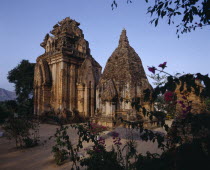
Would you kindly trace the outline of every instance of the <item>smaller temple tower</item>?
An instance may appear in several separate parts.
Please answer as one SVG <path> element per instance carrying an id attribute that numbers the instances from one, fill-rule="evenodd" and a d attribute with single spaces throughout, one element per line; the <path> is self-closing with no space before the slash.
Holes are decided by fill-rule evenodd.
<path id="1" fill-rule="evenodd" d="M 152 105 L 143 101 L 144 96 L 143 91 L 147 89 L 153 89 L 149 83 L 147 78 L 140 58 L 133 48 L 130 45 L 126 34 L 126 30 L 123 28 L 120 38 L 118 46 L 109 58 L 107 62 L 103 73 L 99 81 L 97 88 L 96 96 L 97 108 L 97 112 L 104 118 L 103 123 L 105 119 L 111 123 L 112 118 L 119 114 L 126 116 L 131 115 L 135 112 L 136 113 L 131 104 L 133 100 L 139 99 L 141 105 L 142 105 L 148 109 L 152 109 Z"/>

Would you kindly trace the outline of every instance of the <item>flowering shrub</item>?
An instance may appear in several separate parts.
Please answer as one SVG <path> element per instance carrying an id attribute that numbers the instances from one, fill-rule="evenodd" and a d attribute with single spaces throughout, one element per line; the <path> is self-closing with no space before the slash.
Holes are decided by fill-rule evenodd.
<path id="1" fill-rule="evenodd" d="M 64 154 L 60 159 L 65 159 L 66 154 L 71 156 L 71 160 L 76 169 L 81 168 L 77 164 L 78 161 L 81 166 L 85 166 L 85 168 L 93 170 L 100 169 L 115 169 L 120 170 L 139 169 L 146 170 L 151 169 L 172 170 L 183 169 L 187 170 L 198 169 L 210 169 L 210 166 L 208 162 L 210 159 L 210 114 L 198 114 L 196 115 L 192 113 L 192 107 L 191 103 L 188 99 L 187 93 L 182 93 L 186 85 L 186 92 L 191 92 L 192 88 L 197 95 L 206 98 L 210 98 L 210 79 L 207 75 L 195 74 L 196 75 L 188 74 L 180 76 L 173 76 L 164 71 L 167 63 L 165 62 L 158 66 L 160 70 L 153 66 L 147 68 L 155 75 L 159 75 L 156 77 L 161 77 L 160 74 L 168 75 L 165 83 L 160 83 L 152 90 L 146 89 L 144 92 L 145 100 L 153 103 L 162 95 L 165 106 L 162 111 L 147 111 L 147 109 L 140 105 L 140 104 L 136 98 L 132 103 L 132 107 L 140 111 L 152 121 L 156 117 L 156 122 L 166 130 L 167 135 L 145 128 L 143 121 L 128 121 L 121 118 L 120 119 L 128 128 L 138 130 L 142 141 L 148 141 L 157 142 L 159 148 L 163 150 L 163 154 L 152 154 L 148 152 L 145 156 L 138 152 L 136 148 L 137 144 L 133 138 L 126 140 L 123 146 L 120 136 L 117 132 L 112 132 L 113 146 L 110 151 L 107 150 L 105 138 L 98 135 L 107 128 L 94 123 L 78 124 L 70 126 L 78 130 L 78 143 L 75 148 L 71 145 L 67 144 L 69 140 L 68 136 L 66 136 L 66 132 L 58 133 L 64 135 L 59 137 L 59 135 L 56 137 L 66 140 L 64 143 L 61 142 L 59 147 L 68 146 L 67 152 L 63 151 L 60 147 L 57 155 Z M 88 157 L 81 159 L 77 156 L 77 152 L 83 147 L 83 141 L 93 143 L 92 148 L 87 150 Z M 172 114 L 174 121 L 171 127 L 165 124 L 165 117 Z M 178 87 L 182 95 L 182 99 L 177 101 L 175 91 Z M 181 106 L 182 112 L 176 115 L 173 110 L 177 105 Z M 196 83 L 196 78 L 202 81 L 204 85 L 202 88 Z"/>
<path id="2" fill-rule="evenodd" d="M 155 74 L 155 72 L 156 68 L 154 67 L 148 67 L 148 70 L 154 74 Z"/>
<path id="3" fill-rule="evenodd" d="M 167 62 L 162 63 L 164 64 L 159 64 L 158 68 L 159 67 L 161 67 L 163 69 L 166 67 L 168 66 L 166 66 Z"/>
<path id="4" fill-rule="evenodd" d="M 164 95 L 164 99 L 166 102 L 170 102 L 174 100 L 174 98 L 175 94 L 173 92 L 167 91 Z"/>
<path id="5" fill-rule="evenodd" d="M 184 117 L 189 113 L 191 113 L 192 105 L 191 107 L 191 102 L 189 102 L 186 98 L 185 101 L 179 101 L 177 102 L 181 105 L 182 111 L 182 112 L 181 116 Z"/>
<path id="6" fill-rule="evenodd" d="M 120 136 L 119 138 L 119 133 L 118 133 L 114 131 L 114 133 L 113 131 L 111 135 L 112 135 L 114 145 L 119 146 L 117 145 L 122 145 L 121 140 Z"/>
<path id="7" fill-rule="evenodd" d="M 82 160 L 81 161 L 81 166 L 86 166 L 88 170 L 98 170 L 96 169 L 105 170 L 109 169 L 120 170 L 124 170 L 123 166 L 120 164 L 118 159 L 116 151 L 113 148 L 111 151 L 107 151 L 104 149 L 103 149 L 99 151 L 101 152 L 93 151 L 95 150 L 88 151 L 89 157 L 85 158 Z"/>
<path id="8" fill-rule="evenodd" d="M 74 147 L 71 142 L 70 138 L 67 132 L 67 131 L 69 127 L 61 125 L 60 128 L 57 128 L 55 133 L 53 137 L 52 135 L 49 139 L 54 138 L 55 145 L 52 148 L 52 153 L 53 151 L 55 161 L 57 165 L 59 165 L 63 164 L 63 162 L 69 158 L 73 163 L 72 165 L 72 169 L 74 166 L 77 170 L 78 166 L 77 165 L 77 160 L 79 160 L 78 151 L 79 150 L 78 147 Z"/>
<path id="9" fill-rule="evenodd" d="M 95 123 L 90 123 L 89 127 L 88 128 L 89 131 L 93 134 L 98 135 L 99 133 L 104 131 L 107 130 L 107 127 L 100 125 L 99 125 Z"/>

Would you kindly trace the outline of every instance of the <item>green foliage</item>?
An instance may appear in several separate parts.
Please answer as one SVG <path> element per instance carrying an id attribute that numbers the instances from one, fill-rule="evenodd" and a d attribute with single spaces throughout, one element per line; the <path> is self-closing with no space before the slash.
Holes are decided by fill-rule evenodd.
<path id="1" fill-rule="evenodd" d="M 18 103 L 17 101 L 13 100 L 0 102 L 0 123 L 4 123 L 5 120 L 11 116 L 15 114 L 19 115 L 20 116 L 30 116 L 33 112 L 33 99 L 28 99 L 26 100 L 22 103 Z"/>
<path id="2" fill-rule="evenodd" d="M 164 166 L 166 170 L 168 166 L 172 169 L 184 170 L 203 169 L 209 169 L 210 167 L 209 163 L 210 155 L 210 127 L 209 123 L 210 119 L 210 114 L 188 114 L 185 118 L 181 119 L 176 119 L 173 123 L 171 127 L 167 136 L 167 145 L 168 149 L 162 154 L 160 158 L 165 165 Z"/>
<path id="3" fill-rule="evenodd" d="M 175 94 L 170 92 L 173 96 L 171 99 L 172 100 L 167 100 L 166 96 L 168 94 L 166 91 L 165 95 L 158 95 L 155 101 L 154 102 L 154 107 L 156 116 L 157 114 L 156 118 L 159 115 L 164 115 L 165 113 L 165 117 L 163 118 L 170 119 L 174 118 L 176 110 L 176 96 Z"/>
<path id="4" fill-rule="evenodd" d="M 152 3 L 154 5 L 149 6 L 147 10 L 147 13 L 151 14 L 151 16 L 156 16 L 149 22 L 152 24 L 154 23 L 155 26 L 157 26 L 160 19 L 166 18 L 169 25 L 174 24 L 175 24 L 175 19 L 176 17 L 176 21 L 181 22 L 175 27 L 177 27 L 177 31 L 178 37 L 179 39 L 179 33 L 183 34 L 184 33 L 191 32 L 191 31 L 196 29 L 197 28 L 202 28 L 210 25 L 210 1 L 208 0 L 157 0 L 153 1 L 145 0 L 146 2 L 151 4 Z M 118 5 L 117 0 L 113 0 L 111 5 L 112 9 L 117 8 Z M 131 3 L 133 1 L 129 0 L 126 0 L 127 3 Z"/>
<path id="5" fill-rule="evenodd" d="M 168 170 L 169 168 L 168 166 L 166 169 L 165 164 L 166 163 L 162 161 L 160 157 L 160 155 L 156 154 L 152 154 L 148 152 L 147 151 L 146 156 L 144 156 L 140 154 L 137 156 L 137 160 L 134 164 L 134 169 L 151 170 Z"/>
<path id="6" fill-rule="evenodd" d="M 126 144 L 123 148 L 119 147 L 122 145 L 121 140 L 118 133 L 114 132 L 112 132 L 113 142 L 113 146 L 111 150 L 112 151 L 107 151 L 106 148 L 105 140 L 101 137 L 97 138 L 93 137 L 92 141 L 94 144 L 92 148 L 87 150 L 87 153 L 89 156 L 80 160 L 80 165 L 82 166 L 86 166 L 88 170 L 89 169 L 95 170 L 98 169 L 126 169 L 132 169 L 134 166 L 132 159 L 136 159 L 137 153 L 136 146 L 136 142 L 132 139 L 126 142 Z M 78 130 L 79 135 L 80 134 L 84 134 L 82 139 L 81 144 L 85 141 L 90 141 L 88 137 L 84 138 L 87 134 L 83 132 L 85 128 L 81 128 L 82 124 Z M 126 154 L 127 155 L 123 156 L 123 151 L 124 151 L 127 150 Z M 90 138 L 90 133 L 86 136 L 89 136 Z"/>
<path id="7" fill-rule="evenodd" d="M 52 135 L 49 139 L 54 138 L 55 145 L 52 147 L 52 151 L 54 155 L 55 160 L 57 165 L 59 165 L 63 164 L 65 160 L 69 159 L 72 163 L 73 161 L 72 169 L 74 168 L 79 169 L 78 165 L 78 161 L 80 161 L 80 156 L 79 158 L 78 153 L 79 149 L 83 148 L 83 142 L 90 142 L 90 141 L 94 143 L 94 147 L 101 147 L 100 143 L 97 139 L 97 135 L 102 131 L 105 130 L 105 127 L 90 123 L 85 123 L 87 124 L 72 124 L 71 127 L 77 129 L 78 131 L 78 136 L 79 136 L 77 145 L 75 146 L 72 145 L 70 138 L 67 131 L 69 127 L 61 125 L 59 129 L 58 127 L 56 130 L 56 132 L 53 137 Z M 83 163 L 83 167 L 85 165 L 84 161 Z"/>
<path id="8" fill-rule="evenodd" d="M 155 88 L 152 92 L 153 100 L 157 100 L 155 99 L 159 96 L 157 95 L 163 94 L 167 91 L 169 91 L 174 92 L 177 86 L 180 85 L 180 87 L 179 89 L 181 93 L 184 89 L 184 86 L 186 86 L 187 93 L 192 91 L 192 89 L 194 90 L 196 95 L 201 97 L 204 98 L 210 97 L 210 77 L 209 79 L 208 75 L 202 75 L 199 73 L 195 74 L 186 74 L 179 77 L 171 76 L 169 76 L 167 81 L 164 85 L 160 85 Z M 196 83 L 198 79 L 200 83 Z"/>
<path id="9" fill-rule="evenodd" d="M 205 101 L 206 106 L 206 110 L 210 112 L 210 98 L 207 98 Z"/>
<path id="10" fill-rule="evenodd" d="M 117 158 L 117 154 L 113 148 L 111 151 L 107 151 L 104 149 L 99 150 L 101 151 L 93 151 L 95 150 L 88 151 L 89 157 L 82 160 L 81 161 L 81 166 L 86 166 L 87 168 L 87 170 L 105 170 L 109 169 L 122 170 L 124 169 L 122 165 L 121 166 Z"/>
<path id="11" fill-rule="evenodd" d="M 140 111 L 141 105 L 141 101 L 139 97 L 135 98 L 133 98 L 131 104 L 132 108 L 135 108 L 135 110 Z"/>
<path id="12" fill-rule="evenodd" d="M 33 99 L 32 95 L 33 91 L 34 70 L 35 64 L 33 63 L 31 63 L 27 60 L 22 60 L 20 63 L 20 64 L 10 71 L 9 71 L 7 79 L 8 79 L 10 83 L 14 83 L 15 85 L 15 91 L 17 96 L 17 100 L 15 108 L 16 109 L 10 112 L 15 113 L 16 113 L 19 115 L 31 115 L 33 112 Z"/>
<path id="13" fill-rule="evenodd" d="M 33 90 L 33 89 L 34 69 L 35 65 L 34 63 L 31 63 L 27 60 L 22 60 L 18 66 L 17 66 L 8 73 L 8 77 L 7 77 L 10 83 L 14 83 L 15 85 L 15 89 L 17 97 L 17 101 L 20 103 L 22 103 L 28 100 L 32 94 Z"/>
<path id="14" fill-rule="evenodd" d="M 144 128 L 142 122 L 132 122 L 121 120 L 130 127 L 134 129 L 138 129 L 140 133 L 141 139 L 145 141 L 157 141 L 159 147 L 163 149 L 164 153 L 160 155 L 147 154 L 147 156 L 137 155 L 136 158 L 133 169 L 190 169 L 198 169 L 199 167 L 203 167 L 200 169 L 209 169 L 208 161 L 210 158 L 210 128 L 209 124 L 210 120 L 210 114 L 198 114 L 196 115 L 191 113 L 191 101 L 187 100 L 186 96 L 183 96 L 183 99 L 186 99 L 189 105 L 184 105 L 182 102 L 183 112 L 178 115 L 180 116 L 175 116 L 175 120 L 170 129 L 165 123 L 165 118 L 168 114 L 167 111 L 164 117 L 163 112 L 154 111 L 148 111 L 143 107 L 141 108 L 145 116 L 149 117 L 151 121 L 155 118 L 161 127 L 162 126 L 166 130 L 167 136 L 160 133 L 156 133 L 148 129 Z M 208 100 L 210 93 L 210 78 L 206 75 L 201 75 L 200 73 L 194 74 L 189 74 L 183 75 L 179 77 L 173 76 L 167 73 L 169 75 L 166 83 L 162 84 L 158 84 L 158 86 L 151 91 L 147 89 L 145 92 L 148 100 L 150 100 L 167 103 L 172 101 L 171 96 L 176 89 L 179 84 L 180 86 L 180 92 L 182 93 L 185 88 L 188 93 L 194 91 L 196 95 Z M 156 68 L 154 66 L 152 70 L 150 66 L 150 70 L 154 75 L 156 70 L 162 73 L 166 73 L 163 69 L 159 70 Z M 171 94 L 164 95 L 164 99 L 157 98 L 162 94 L 166 94 L 167 92 Z M 152 99 L 150 99 L 148 96 L 152 96 Z"/>
<path id="15" fill-rule="evenodd" d="M 11 113 L 8 111 L 4 105 L 0 104 L 0 123 L 4 123 L 5 119 L 8 118 Z"/>
<path id="16" fill-rule="evenodd" d="M 4 129 L 9 139 L 14 139 L 16 143 L 16 147 L 21 147 L 19 148 L 26 147 L 32 147 L 37 145 L 39 141 L 39 130 L 38 132 L 39 122 L 31 118 L 25 117 L 14 117 L 12 114 L 5 122 L 3 125 L 3 129 Z"/>
<path id="17" fill-rule="evenodd" d="M 77 162 L 79 159 L 78 155 L 77 154 L 78 149 L 72 145 L 71 141 L 67 132 L 68 128 L 68 126 L 65 126 L 61 125 L 60 128 L 57 128 L 55 133 L 53 137 L 52 135 L 49 139 L 54 138 L 55 145 L 52 147 L 52 151 L 54 154 L 55 161 L 57 165 L 59 165 L 63 164 L 63 162 L 69 158 L 73 163 L 72 168 L 72 170 L 74 166 L 77 170 L 78 169 Z"/>
<path id="18" fill-rule="evenodd" d="M 160 85 L 165 84 L 167 81 L 167 76 L 165 75 L 156 74 L 154 75 L 147 75 L 154 80 L 156 81 L 154 82 L 152 83 L 157 86 Z"/>
<path id="19" fill-rule="evenodd" d="M 62 165 L 64 161 L 68 159 L 68 152 L 65 150 L 64 149 L 60 150 L 56 148 L 54 148 L 53 147 L 52 152 L 54 152 L 54 158 L 57 165 Z"/>
<path id="20" fill-rule="evenodd" d="M 78 142 L 75 148 L 71 145 L 65 149 L 64 147 L 69 146 L 68 142 L 69 138 L 65 128 L 57 131 L 55 136 L 57 144 L 53 149 L 55 156 L 59 163 L 66 159 L 66 155 L 70 155 L 73 165 L 77 165 L 77 162 L 89 169 L 123 169 L 127 170 L 131 169 L 154 170 L 152 169 L 167 170 L 189 170 L 201 168 L 202 169 L 209 168 L 208 162 L 210 159 L 210 114 L 195 114 L 191 113 L 191 103 L 184 94 L 183 91 L 191 92 L 194 91 L 196 95 L 201 97 L 204 99 L 209 99 L 210 95 L 210 79 L 208 75 L 194 74 L 188 74 L 179 76 L 173 76 L 163 71 L 166 66 L 166 62 L 158 66 L 162 68 L 161 71 L 154 67 L 148 69 L 154 74 L 156 70 L 160 72 L 156 74 L 164 73 L 168 75 L 165 83 L 160 83 L 157 87 L 152 90 L 147 89 L 143 92 L 146 97 L 143 100 L 151 102 L 157 101 L 160 102 L 164 100 L 165 104 L 177 105 L 175 92 L 178 86 L 183 99 L 188 103 L 188 105 L 184 105 L 183 101 L 179 101 L 184 112 L 173 116 L 174 122 L 170 128 L 165 122 L 166 117 L 172 113 L 168 112 L 155 110 L 153 111 L 149 111 L 144 107 L 141 104 L 140 98 L 134 98 L 131 103 L 133 108 L 140 112 L 152 122 L 164 128 L 167 134 L 162 133 L 145 128 L 143 121 L 129 121 L 118 118 L 132 131 L 134 129 L 139 132 L 141 140 L 145 141 L 156 142 L 159 148 L 163 150 L 162 155 L 148 153 L 144 156 L 136 150 L 137 144 L 132 137 L 127 140 L 125 145 L 121 147 L 122 144 L 120 140 L 119 134 L 113 132 L 113 146 L 111 151 L 108 151 L 105 144 L 105 139 L 100 137 L 100 133 L 104 128 L 89 122 L 85 124 L 75 124 L 70 126 L 78 130 Z M 93 147 L 87 151 L 88 157 L 81 159 L 77 156 L 78 151 L 83 147 L 83 142 L 93 142 Z M 75 167 L 79 170 L 79 165 Z M 162 98 L 157 98 L 162 95 Z"/>
<path id="21" fill-rule="evenodd" d="M 154 13 L 157 17 L 151 20 L 151 23 L 155 23 L 155 26 L 159 25 L 158 24 L 158 20 L 163 18 L 166 17 L 168 21 L 168 24 L 174 24 L 174 18 L 177 16 L 181 16 L 177 18 L 180 18 L 181 22 L 177 26 L 177 33 L 179 32 L 184 33 L 191 32 L 191 30 L 195 30 L 197 28 L 201 28 L 205 26 L 209 26 L 210 24 L 210 5 L 209 0 L 194 0 L 190 1 L 186 0 L 175 0 L 177 1 L 169 0 L 156 0 L 153 6 L 148 7 L 148 13 L 152 14 L 151 15 L 151 17 Z"/>
<path id="22" fill-rule="evenodd" d="M 93 144 L 96 146 L 100 145 L 98 143 L 97 137 L 101 131 L 106 130 L 106 128 L 102 126 L 98 125 L 88 122 L 89 123 L 81 124 L 75 124 L 71 125 L 71 127 L 77 129 L 78 131 L 77 133 L 79 137 L 78 140 L 77 148 L 80 149 L 78 148 L 83 148 L 83 143 L 84 141 L 89 142 L 95 143 Z"/>
<path id="23" fill-rule="evenodd" d="M 166 167 L 165 170 L 168 167 L 171 167 L 171 169 L 182 170 L 189 170 L 206 169 L 206 170 L 210 168 L 209 163 L 209 154 L 210 153 L 206 154 L 202 147 L 202 145 L 201 143 L 197 143 L 197 141 L 195 141 L 191 143 L 185 143 L 179 146 L 173 150 L 171 150 L 161 156 L 163 162 L 170 162 L 164 166 Z"/>
<path id="24" fill-rule="evenodd" d="M 174 19 L 176 16 L 180 16 L 181 23 L 177 26 L 177 34 L 180 30 L 182 34 L 183 33 L 189 32 L 192 30 L 194 30 L 199 27 L 201 28 L 204 26 L 210 25 L 210 11 L 209 9 L 210 5 L 208 0 L 194 0 L 190 1 L 186 0 L 175 0 L 177 1 L 169 0 L 156 0 L 154 4 L 154 6 L 150 6 L 148 9 L 148 13 L 152 14 L 151 15 L 151 17 L 154 13 L 157 17 L 150 21 L 155 23 L 155 26 L 159 25 L 158 24 L 158 19 L 166 17 L 168 20 L 168 24 L 174 24 Z"/>
<path id="25" fill-rule="evenodd" d="M 157 141 L 159 147 L 163 149 L 164 152 L 160 155 L 156 153 L 152 154 L 148 152 L 145 156 L 138 152 L 136 149 L 137 144 L 132 138 L 128 140 L 124 146 L 120 147 L 121 143 L 120 142 L 119 134 L 113 132 L 113 146 L 110 152 L 106 149 L 105 140 L 101 138 L 97 139 L 95 134 L 92 133 L 88 124 L 81 125 L 71 125 L 78 130 L 79 139 L 76 148 L 72 146 L 66 131 L 69 127 L 62 127 L 56 131 L 55 140 L 57 143 L 53 148 L 54 156 L 57 163 L 62 164 L 64 160 L 68 158 L 70 154 L 74 156 L 70 159 L 76 166 L 79 162 L 82 167 L 93 170 L 100 169 L 122 169 L 126 170 L 133 169 L 151 170 L 155 169 L 164 170 L 191 170 L 200 168 L 202 169 L 209 168 L 208 160 L 210 159 L 210 127 L 209 123 L 210 119 L 210 114 L 196 114 L 198 115 L 188 114 L 185 118 L 176 120 L 168 131 L 167 137 L 160 133 L 154 132 L 151 130 L 145 129 L 142 125 L 143 132 L 139 129 L 140 125 L 136 122 L 123 122 L 128 124 L 131 129 L 133 128 L 139 130 L 142 141 L 150 141 L 154 142 Z M 82 158 L 84 159 L 79 158 L 77 154 L 80 148 L 83 148 L 83 141 L 89 142 L 93 142 L 93 146 L 92 149 L 87 150 L 88 157 Z M 78 165 L 75 169 L 79 169 Z M 165 124 L 161 125 L 165 127 Z"/>
<path id="26" fill-rule="evenodd" d="M 129 169 L 136 169 L 150 170 L 154 169 L 165 170 L 171 169 L 172 170 L 182 170 L 205 169 L 209 169 L 210 167 L 209 163 L 210 157 L 210 124 L 209 126 L 210 118 L 210 114 L 189 114 L 183 118 L 178 118 L 173 122 L 172 127 L 167 130 L 168 131 L 167 136 L 159 133 L 154 133 L 153 131 L 143 128 L 143 133 L 141 133 L 141 139 L 144 141 L 157 141 L 160 148 L 161 148 L 165 151 L 160 155 L 156 154 L 152 154 L 148 152 L 146 156 L 137 153 L 133 144 L 128 147 L 132 148 L 126 154 L 127 158 L 128 156 L 133 154 L 136 161 L 130 162 Z M 127 122 L 131 128 L 139 128 L 135 121 L 131 126 L 132 122 Z M 130 160 L 128 158 L 128 163 Z"/>
<path id="27" fill-rule="evenodd" d="M 189 113 L 183 118 L 178 118 L 175 120 L 174 121 L 170 130 L 168 133 L 169 141 L 170 145 L 173 145 L 185 143 L 190 143 L 194 141 L 195 140 L 200 140 L 204 143 L 210 147 L 210 143 L 206 143 L 206 139 L 208 141 L 210 138 L 210 123 L 209 125 L 210 119 L 210 115 L 208 114 L 193 114 Z"/>
<path id="28" fill-rule="evenodd" d="M 0 102 L 0 114 L 1 112 L 0 117 L 0 123 L 4 123 L 5 119 L 7 119 L 11 115 L 15 113 L 17 113 L 18 106 L 16 101 L 12 100 L 8 101 L 6 101 Z"/>
<path id="29" fill-rule="evenodd" d="M 18 115 L 24 115 L 29 116 L 33 114 L 34 110 L 33 111 L 34 106 L 33 99 L 34 98 L 30 99 L 31 98 L 27 99 L 23 102 L 22 103 L 18 103 L 18 110 L 17 111 Z"/>
<path id="30" fill-rule="evenodd" d="M 1 102 L 0 105 L 0 114 L 1 112 L 0 117 L 0 123 L 3 123 L 8 116 L 9 118 L 10 113 L 6 107 L 5 107 L 4 103 Z"/>

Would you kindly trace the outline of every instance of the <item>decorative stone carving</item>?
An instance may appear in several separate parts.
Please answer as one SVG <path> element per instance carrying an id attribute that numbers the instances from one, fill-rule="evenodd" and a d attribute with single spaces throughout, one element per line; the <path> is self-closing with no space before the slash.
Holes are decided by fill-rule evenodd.
<path id="1" fill-rule="evenodd" d="M 98 112 L 111 118 L 115 117 L 117 113 L 118 114 L 123 114 L 127 115 L 130 114 L 131 110 L 136 113 L 133 109 L 131 105 L 132 100 L 136 98 L 140 98 L 140 103 L 148 108 L 146 109 L 152 109 L 152 105 L 147 103 L 143 102 L 143 91 L 147 89 L 153 89 L 149 83 L 144 70 L 141 60 L 138 55 L 130 45 L 128 39 L 126 35 L 126 30 L 124 29 L 121 34 L 118 47 L 115 50 L 110 57 L 107 62 L 103 73 L 99 81 L 97 88 L 97 108 Z"/>
<path id="2" fill-rule="evenodd" d="M 63 117 L 68 117 L 64 112 L 72 113 L 75 109 L 79 112 L 80 116 L 87 117 L 92 117 L 97 114 L 101 113 L 101 120 L 102 120 L 109 124 L 113 123 L 112 119 L 116 114 L 121 113 L 126 115 L 132 117 L 132 113 L 131 101 L 135 98 L 141 98 L 141 103 L 151 110 L 151 105 L 144 103 L 142 99 L 143 95 L 143 90 L 152 88 L 148 81 L 143 68 L 142 63 L 138 55 L 130 45 L 126 35 L 126 31 L 123 29 L 118 46 L 109 59 L 106 66 L 103 74 L 101 78 L 101 67 L 97 61 L 91 56 L 88 42 L 84 39 L 84 35 L 82 31 L 79 27 L 79 23 L 67 17 L 55 25 L 50 33 L 46 35 L 43 41 L 40 45 L 45 49 L 45 53 L 37 58 L 37 62 L 35 67 L 34 84 L 34 114 L 41 115 L 52 110 Z"/>
<path id="3" fill-rule="evenodd" d="M 65 112 L 71 112 L 76 109 L 79 110 L 79 114 L 85 117 L 89 117 L 94 114 L 95 108 L 95 96 L 96 86 L 100 77 L 101 71 L 101 67 L 90 54 L 89 44 L 84 38 L 82 30 L 78 27 L 80 24 L 74 20 L 67 17 L 54 26 L 51 32 L 45 36 L 44 41 L 40 45 L 45 49 L 45 53 L 37 58 L 37 62 L 35 67 L 34 84 L 34 113 L 38 115 L 42 115 L 46 112 L 53 110 L 59 114 L 61 110 L 63 116 Z"/>

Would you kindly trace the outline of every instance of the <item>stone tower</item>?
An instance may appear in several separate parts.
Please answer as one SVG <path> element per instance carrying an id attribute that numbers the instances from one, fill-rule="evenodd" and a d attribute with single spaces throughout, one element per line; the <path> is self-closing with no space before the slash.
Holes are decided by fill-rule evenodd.
<path id="1" fill-rule="evenodd" d="M 131 104 L 132 100 L 139 98 L 141 104 L 145 106 L 146 108 L 151 109 L 149 104 L 143 102 L 143 91 L 146 89 L 153 89 L 149 83 L 147 78 L 140 58 L 133 48 L 129 44 L 128 39 L 126 35 L 126 30 L 124 29 L 121 34 L 118 46 L 109 58 L 107 62 L 103 73 L 99 81 L 97 88 L 97 110 L 99 114 L 102 114 L 102 117 L 112 117 L 119 113 L 126 115 L 133 111 Z"/>
<path id="2" fill-rule="evenodd" d="M 34 113 L 37 115 L 41 115 L 45 112 L 53 110 L 56 112 L 65 111 L 73 111 L 74 109 L 78 110 L 81 116 L 85 117 L 89 117 L 93 115 L 95 110 L 96 105 L 95 100 L 96 102 L 96 86 L 99 80 L 101 73 L 101 66 L 94 59 L 91 55 L 88 42 L 84 39 L 84 35 L 82 31 L 79 27 L 79 23 L 67 17 L 63 20 L 54 26 L 52 32 L 51 30 L 51 35 L 47 34 L 44 39 L 44 40 L 40 45 L 45 49 L 45 53 L 37 58 L 36 63 L 35 69 L 34 84 Z"/>

